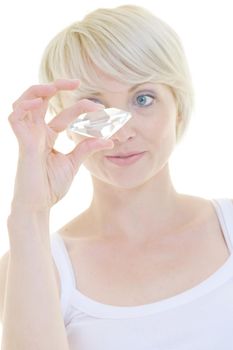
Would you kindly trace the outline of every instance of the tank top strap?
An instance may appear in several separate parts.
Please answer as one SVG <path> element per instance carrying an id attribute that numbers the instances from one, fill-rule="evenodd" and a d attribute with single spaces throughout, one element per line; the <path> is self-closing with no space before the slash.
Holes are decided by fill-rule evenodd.
<path id="1" fill-rule="evenodd" d="M 225 239 L 231 253 L 233 252 L 233 203 L 232 199 L 226 198 L 215 198 L 217 199 L 212 199 L 212 202 L 217 212 L 218 216 L 223 232 Z"/>
<path id="2" fill-rule="evenodd" d="M 58 233 L 59 232 L 55 232 L 50 235 L 51 249 L 53 258 L 59 273 L 61 285 L 61 304 L 63 316 L 64 318 L 66 312 L 69 301 L 70 295 L 72 291 L 76 286 L 75 278 L 72 265 L 64 242 L 62 238 Z"/>

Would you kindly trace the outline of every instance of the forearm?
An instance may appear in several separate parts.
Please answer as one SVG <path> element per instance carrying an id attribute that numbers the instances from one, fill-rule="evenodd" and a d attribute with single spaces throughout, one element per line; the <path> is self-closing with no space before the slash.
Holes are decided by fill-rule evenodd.
<path id="1" fill-rule="evenodd" d="M 60 308 L 59 295 L 54 272 L 49 240 L 49 217 L 48 213 L 33 214 L 27 215 L 24 211 L 24 218 L 21 217 L 23 210 L 11 214 L 8 221 L 10 252 L 3 317 L 2 350 L 68 350 L 69 348 L 64 324 Z"/>

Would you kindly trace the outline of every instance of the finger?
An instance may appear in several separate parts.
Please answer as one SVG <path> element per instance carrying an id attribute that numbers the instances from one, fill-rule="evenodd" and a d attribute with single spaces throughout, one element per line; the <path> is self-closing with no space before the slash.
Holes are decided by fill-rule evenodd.
<path id="1" fill-rule="evenodd" d="M 91 138 L 93 139 L 86 139 L 78 144 L 71 152 L 67 154 L 68 157 L 72 163 L 74 168 L 75 172 L 77 172 L 80 166 L 87 157 L 96 152 L 99 151 L 106 149 L 112 149 L 114 146 L 114 142 L 110 139 L 106 140 L 95 138 Z"/>
<path id="2" fill-rule="evenodd" d="M 36 98 L 32 100 L 25 100 L 18 104 L 14 110 L 10 115 L 8 118 L 9 122 L 12 123 L 19 121 L 21 121 L 26 117 L 29 112 L 40 107 L 42 105 L 43 101 L 43 99 L 41 98 Z"/>
<path id="3" fill-rule="evenodd" d="M 75 88 L 77 88 L 81 85 L 81 81 L 78 79 L 58 79 L 54 81 L 54 86 L 59 90 L 71 90 Z"/>
<path id="4" fill-rule="evenodd" d="M 87 99 L 83 99 L 71 107 L 65 110 L 64 110 L 49 122 L 48 126 L 57 132 L 60 132 L 65 130 L 69 124 L 81 114 L 86 112 L 90 112 L 97 111 L 104 108 L 105 106 L 101 104 L 97 103 L 94 102 Z"/>
<path id="5" fill-rule="evenodd" d="M 57 90 L 57 89 L 54 85 L 50 84 L 45 84 L 43 85 L 36 85 L 32 86 L 23 93 L 12 105 L 13 109 L 15 109 L 22 101 L 27 100 L 34 99 L 40 97 L 42 98 L 49 97 L 49 98 L 56 94 Z"/>
<path id="6" fill-rule="evenodd" d="M 33 99 L 39 97 L 46 98 L 50 98 L 54 96 L 58 91 L 65 90 L 72 90 L 79 87 L 81 83 L 80 80 L 63 79 L 59 79 L 52 82 L 54 83 L 46 84 L 34 85 L 32 86 L 28 89 L 12 104 L 13 108 L 13 109 L 22 101 L 26 99 L 26 100 Z"/>

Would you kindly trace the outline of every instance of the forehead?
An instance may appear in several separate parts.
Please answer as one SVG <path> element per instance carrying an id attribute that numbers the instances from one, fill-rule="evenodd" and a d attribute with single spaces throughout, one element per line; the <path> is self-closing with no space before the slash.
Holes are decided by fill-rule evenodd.
<path id="1" fill-rule="evenodd" d="M 131 85 L 123 83 L 120 82 L 114 79 L 109 78 L 107 79 L 103 79 L 101 85 L 98 86 L 94 92 L 96 95 L 100 95 L 103 93 L 120 93 L 125 92 L 131 89 Z"/>
<path id="2" fill-rule="evenodd" d="M 144 80 L 139 81 L 139 80 L 135 81 L 135 83 L 131 82 L 127 82 L 127 78 L 125 76 L 125 81 L 120 80 L 113 76 L 109 75 L 101 70 L 97 67 L 95 67 L 94 72 L 93 80 L 89 78 L 89 79 L 82 82 L 82 78 L 81 81 L 80 92 L 87 93 L 95 94 L 96 95 L 100 95 L 106 93 L 123 93 L 130 92 L 137 88 L 139 86 L 144 84 L 149 81 L 148 80 L 142 81 Z"/>
<path id="3" fill-rule="evenodd" d="M 80 87 L 80 92 L 83 93 L 88 93 L 96 96 L 100 96 L 104 94 L 110 93 L 115 94 L 126 94 L 131 93 L 138 88 L 147 88 L 154 88 L 159 85 L 151 82 L 143 82 L 136 84 L 128 84 L 120 82 L 112 78 L 107 78 L 109 79 L 103 79 L 101 83 L 97 86 L 93 86 L 91 87 L 84 84 L 83 83 Z"/>
<path id="4" fill-rule="evenodd" d="M 130 90 L 134 87 L 132 85 L 117 81 L 116 79 L 109 77 L 103 76 L 98 83 L 93 82 L 93 84 L 91 85 L 83 83 L 80 87 L 81 89 L 79 90 L 85 90 L 83 91 L 89 92 L 96 95 L 100 95 L 103 93 L 108 93 L 106 92 L 113 93 L 121 93 Z"/>

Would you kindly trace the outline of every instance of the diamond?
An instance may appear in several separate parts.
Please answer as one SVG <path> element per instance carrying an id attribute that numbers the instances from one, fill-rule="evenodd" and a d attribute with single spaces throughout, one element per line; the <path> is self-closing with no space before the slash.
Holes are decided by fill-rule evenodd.
<path id="1" fill-rule="evenodd" d="M 68 128 L 72 131 L 76 133 L 90 137 L 95 137 L 103 139 L 108 139 L 116 132 L 125 125 L 125 123 L 133 116 L 129 112 L 115 108 L 108 108 L 93 112 L 84 113 L 79 116 L 72 124 L 70 124 Z"/>

